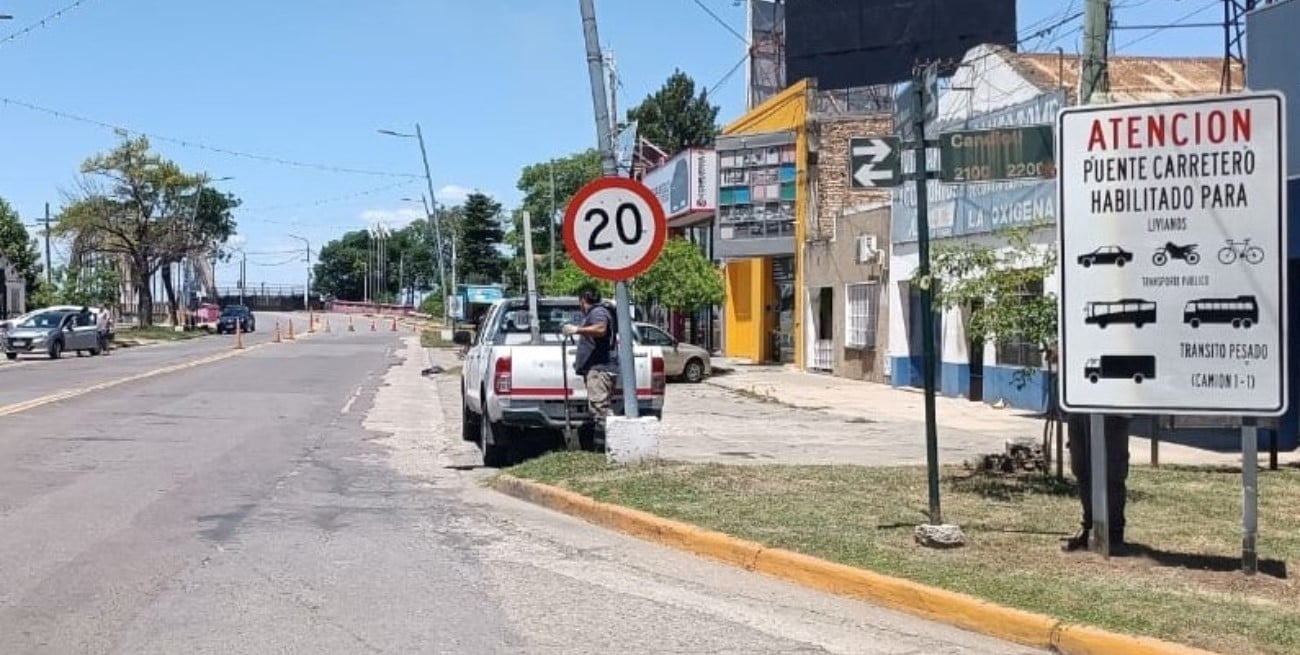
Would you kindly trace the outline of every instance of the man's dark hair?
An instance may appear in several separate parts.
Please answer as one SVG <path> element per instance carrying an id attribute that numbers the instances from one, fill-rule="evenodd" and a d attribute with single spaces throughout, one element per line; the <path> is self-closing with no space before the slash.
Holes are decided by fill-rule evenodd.
<path id="1" fill-rule="evenodd" d="M 579 294 L 580 301 L 590 305 L 599 305 L 602 299 L 598 290 L 593 287 L 588 287 L 581 290 Z"/>

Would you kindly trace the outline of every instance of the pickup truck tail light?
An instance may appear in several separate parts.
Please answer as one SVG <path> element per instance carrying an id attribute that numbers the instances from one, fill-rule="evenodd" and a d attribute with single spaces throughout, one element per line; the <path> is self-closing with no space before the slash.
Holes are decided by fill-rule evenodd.
<path id="1" fill-rule="evenodd" d="M 509 395 L 512 391 L 512 362 L 510 356 L 504 356 L 496 360 L 494 369 L 493 382 L 493 388 L 495 393 L 499 395 Z"/>
<path id="2" fill-rule="evenodd" d="M 662 395 L 665 393 L 666 383 L 665 365 L 663 357 L 652 357 L 652 377 L 651 392 L 655 395 Z"/>

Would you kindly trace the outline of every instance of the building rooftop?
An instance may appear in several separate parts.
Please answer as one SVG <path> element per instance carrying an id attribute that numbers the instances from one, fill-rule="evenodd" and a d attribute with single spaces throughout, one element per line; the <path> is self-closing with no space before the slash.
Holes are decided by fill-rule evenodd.
<path id="1" fill-rule="evenodd" d="M 1169 57 L 1112 55 L 1109 60 L 1110 93 L 1114 102 L 1145 101 L 1209 95 L 1219 93 L 1224 60 L 1219 57 Z M 1082 58 L 1076 55 L 1053 53 L 1020 53 L 999 47 L 998 52 L 1012 68 L 1043 90 L 1065 87 L 1071 105 L 1076 100 Z M 1234 88 L 1239 86 L 1244 78 L 1242 66 L 1233 63 Z"/>

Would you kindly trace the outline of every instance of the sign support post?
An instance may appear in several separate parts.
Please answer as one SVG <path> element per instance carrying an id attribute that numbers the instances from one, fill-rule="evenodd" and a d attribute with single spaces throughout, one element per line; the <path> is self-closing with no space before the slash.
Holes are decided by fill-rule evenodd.
<path id="1" fill-rule="evenodd" d="M 1242 572 L 1249 577 L 1257 572 L 1257 550 L 1256 546 L 1258 525 L 1258 459 L 1257 444 L 1258 428 L 1254 418 L 1248 417 L 1243 419 L 1241 431 L 1242 447 L 1243 514 L 1242 521 L 1243 532 L 1242 559 Z"/>
<path id="2" fill-rule="evenodd" d="M 1089 415 L 1090 490 L 1092 511 L 1091 542 L 1095 551 L 1108 558 L 1110 553 L 1109 510 L 1107 491 L 1107 446 L 1105 430 L 1105 415 L 1094 413 Z"/>
<path id="3" fill-rule="evenodd" d="M 920 289 L 920 300 L 925 432 L 930 525 L 942 525 L 940 501 L 936 406 L 935 349 L 932 281 L 928 280 L 930 273 L 930 252 L 928 214 L 928 184 L 927 147 L 925 131 L 927 111 L 916 111 L 914 129 L 916 141 L 913 151 L 917 200 L 918 267 L 917 276 L 926 281 Z M 918 67 L 914 85 L 917 108 L 928 107 L 927 81 L 930 67 Z"/>
<path id="4" fill-rule="evenodd" d="M 579 0 L 581 12 L 597 134 L 604 176 L 617 176 L 617 164 L 614 141 L 608 109 L 603 71 L 603 57 L 601 52 L 594 6 L 594 0 Z M 618 327 L 618 347 L 619 369 L 623 392 L 624 415 L 632 419 L 638 416 L 630 305 L 630 296 L 625 279 L 615 281 L 616 320 Z"/>

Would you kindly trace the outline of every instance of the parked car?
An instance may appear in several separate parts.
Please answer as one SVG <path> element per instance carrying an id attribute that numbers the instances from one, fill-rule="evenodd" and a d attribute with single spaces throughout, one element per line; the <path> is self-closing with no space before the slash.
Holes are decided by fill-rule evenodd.
<path id="1" fill-rule="evenodd" d="M 254 332 L 256 327 L 256 320 L 254 314 L 246 305 L 230 305 L 223 308 L 217 322 L 217 334 L 235 333 L 238 325 L 239 331 L 246 333 Z"/>
<path id="2" fill-rule="evenodd" d="M 93 313 L 83 315 L 80 311 L 57 310 L 53 311 L 46 310 L 28 316 L 12 328 L 5 336 L 5 357 L 13 361 L 21 354 L 43 354 L 52 359 L 58 359 L 65 351 L 73 351 L 78 354 L 87 353 L 96 356 L 102 353 L 99 329 L 95 322 Z"/>
<path id="3" fill-rule="evenodd" d="M 662 348 L 665 365 L 665 372 L 668 377 L 679 378 L 691 383 L 698 383 L 711 374 L 711 360 L 709 352 L 704 348 L 688 343 L 681 343 L 659 327 L 644 323 L 634 323 L 634 337 L 637 343 L 650 346 L 658 346 Z"/>
<path id="4" fill-rule="evenodd" d="M 499 467 L 513 463 L 518 445 L 527 440 L 552 436 L 566 427 L 566 416 L 579 433 L 590 432 L 593 422 L 587 407 L 585 383 L 573 371 L 576 347 L 565 346 L 560 327 L 566 323 L 577 322 L 581 314 L 577 298 L 538 298 L 540 343 L 532 344 L 530 311 L 524 298 L 497 300 L 488 311 L 466 355 L 461 375 L 463 411 L 462 438 L 479 443 L 486 466 Z M 662 415 L 664 396 L 664 357 L 659 346 L 633 345 L 638 414 L 658 417 Z M 458 345 L 471 344 L 470 332 L 457 331 L 453 338 Z M 621 388 L 612 400 L 614 407 L 621 407 Z"/>

